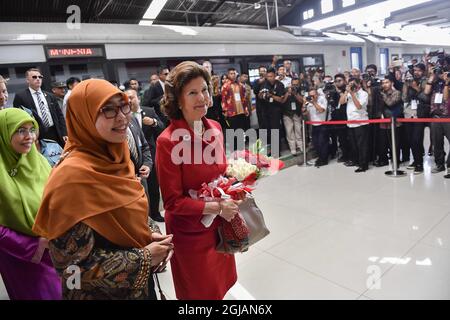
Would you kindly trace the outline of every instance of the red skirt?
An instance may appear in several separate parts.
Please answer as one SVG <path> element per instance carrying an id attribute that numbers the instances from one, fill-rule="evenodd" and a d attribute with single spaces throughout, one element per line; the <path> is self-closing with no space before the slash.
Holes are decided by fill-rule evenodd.
<path id="1" fill-rule="evenodd" d="M 221 300 L 232 286 L 236 283 L 237 279 L 236 267 L 234 255 L 224 254 L 216 252 L 215 248 L 218 242 L 217 228 L 218 228 L 220 221 L 218 217 L 209 228 L 205 228 L 200 221 L 193 221 L 197 217 L 187 216 L 177 216 L 166 212 L 165 216 L 166 222 L 166 230 L 167 234 L 173 234 L 174 254 L 171 260 L 172 275 L 177 299 L 182 300 Z"/>

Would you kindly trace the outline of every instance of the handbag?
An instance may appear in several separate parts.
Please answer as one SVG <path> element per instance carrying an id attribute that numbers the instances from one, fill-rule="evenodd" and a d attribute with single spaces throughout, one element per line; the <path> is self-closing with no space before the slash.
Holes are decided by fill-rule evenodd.
<path id="1" fill-rule="evenodd" d="M 215 250 L 221 253 L 232 254 L 239 252 L 246 252 L 250 246 L 256 243 L 265 237 L 270 233 L 265 223 L 263 214 L 257 205 L 254 199 L 251 195 L 248 195 L 246 199 L 239 205 L 240 214 L 244 220 L 249 232 L 248 237 L 248 241 L 244 241 L 237 245 L 232 241 L 229 240 L 225 235 L 223 226 L 218 227 L 219 242 Z"/>

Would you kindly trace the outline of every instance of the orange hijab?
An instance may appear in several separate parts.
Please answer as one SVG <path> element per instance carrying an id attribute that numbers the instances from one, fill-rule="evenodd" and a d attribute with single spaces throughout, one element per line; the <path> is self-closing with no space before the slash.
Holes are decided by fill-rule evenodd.
<path id="1" fill-rule="evenodd" d="M 66 145 L 64 159 L 52 171 L 44 191 L 43 199 L 33 228 L 34 232 L 50 240 L 57 238 L 81 221 L 113 243 L 123 247 L 134 247 L 141 248 L 151 243 L 151 232 L 148 226 L 148 205 L 144 190 L 139 181 L 135 178 L 134 171 L 126 141 L 119 144 L 107 143 L 97 132 L 95 124 L 99 110 L 111 97 L 122 93 L 124 100 L 129 101 L 127 96 L 107 81 L 98 79 L 84 80 L 74 88 L 68 101 L 67 116 L 68 141 Z"/>

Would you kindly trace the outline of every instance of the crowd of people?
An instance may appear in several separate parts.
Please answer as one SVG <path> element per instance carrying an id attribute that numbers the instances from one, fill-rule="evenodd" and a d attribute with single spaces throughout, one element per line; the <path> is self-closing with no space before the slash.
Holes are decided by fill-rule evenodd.
<path id="1" fill-rule="evenodd" d="M 239 211 L 240 199 L 205 202 L 191 198 L 190 191 L 226 172 L 226 142 L 224 130 L 249 130 L 251 113 L 255 110 L 260 130 L 283 131 L 278 139 L 285 139 L 291 153 L 296 156 L 306 151 L 304 145 L 310 146 L 317 155 L 316 167 L 326 166 L 333 158 L 347 166 L 357 166 L 356 172 L 365 172 L 371 164 L 380 167 L 388 164 L 388 159 L 393 157 L 390 124 L 368 124 L 363 121 L 387 118 L 450 118 L 449 82 L 450 58 L 442 53 L 433 60 L 429 55 L 407 67 L 393 65 L 382 79 L 377 77 L 377 65 L 368 65 L 363 73 L 357 69 L 329 76 L 321 69 L 295 74 L 290 60 L 259 67 L 259 78 L 250 84 L 249 75 L 230 68 L 225 76 L 215 75 L 212 63 L 182 62 L 171 70 L 164 66 L 150 76 L 149 89 L 143 90 L 137 79 L 130 79 L 121 85 L 100 79 L 82 80 L 72 76 L 65 83 L 53 82 L 52 93 L 42 90 L 43 75 L 35 67 L 26 72 L 27 89 L 15 94 L 12 108 L 4 108 L 8 99 L 7 82 L 0 75 L 0 180 L 2 184 L 0 222 L 0 272 L 11 299 L 157 299 L 154 280 L 170 260 L 177 299 L 221 299 L 237 280 L 234 256 L 215 251 L 217 233 L 221 219 L 231 221 Z M 397 157 L 417 174 L 423 172 L 425 122 L 396 123 L 395 133 L 400 141 Z M 450 155 L 445 162 L 444 138 L 450 141 L 450 122 L 431 123 L 431 147 L 427 152 L 435 157 L 434 173 L 446 171 L 450 178 Z M 180 143 L 193 150 L 198 143 L 204 151 L 215 144 L 214 163 L 194 161 L 195 154 L 181 156 L 188 161 L 174 162 L 173 157 Z M 207 229 L 201 222 L 203 215 L 217 214 L 218 218 Z M 306 141 L 302 141 L 303 119 L 313 122 L 307 129 Z M 330 120 L 360 120 L 356 123 L 326 125 Z M 166 222 L 167 235 L 163 235 L 155 222 Z M 271 141 L 269 133 L 268 147 L 273 148 L 281 141 Z M 165 215 L 160 214 L 160 194 L 163 200 Z M 188 133 L 173 140 L 176 130 Z M 206 135 L 207 130 L 216 130 L 217 135 Z M 240 137 L 235 135 L 235 146 Z"/>

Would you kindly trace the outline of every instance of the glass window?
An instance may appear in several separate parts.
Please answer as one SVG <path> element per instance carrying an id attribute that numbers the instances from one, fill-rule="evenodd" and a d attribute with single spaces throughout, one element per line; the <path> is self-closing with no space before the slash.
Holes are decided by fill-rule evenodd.
<path id="1" fill-rule="evenodd" d="M 342 0 L 342 7 L 344 7 L 344 8 L 355 4 L 355 0 Z"/>
<path id="2" fill-rule="evenodd" d="M 354 68 L 358 68 L 360 67 L 359 54 L 355 52 L 352 52 L 351 55 L 351 67 Z"/>
<path id="3" fill-rule="evenodd" d="M 307 20 L 313 18 L 314 16 L 314 9 L 310 9 L 308 10 L 303 12 L 303 20 Z"/>
<path id="4" fill-rule="evenodd" d="M 333 0 L 322 0 L 321 2 L 321 6 L 322 14 L 328 13 L 332 11 L 333 11 Z"/>
<path id="5" fill-rule="evenodd" d="M 303 57 L 303 65 L 306 66 L 322 66 L 323 64 L 322 57 L 318 56 L 311 56 L 307 57 Z"/>

